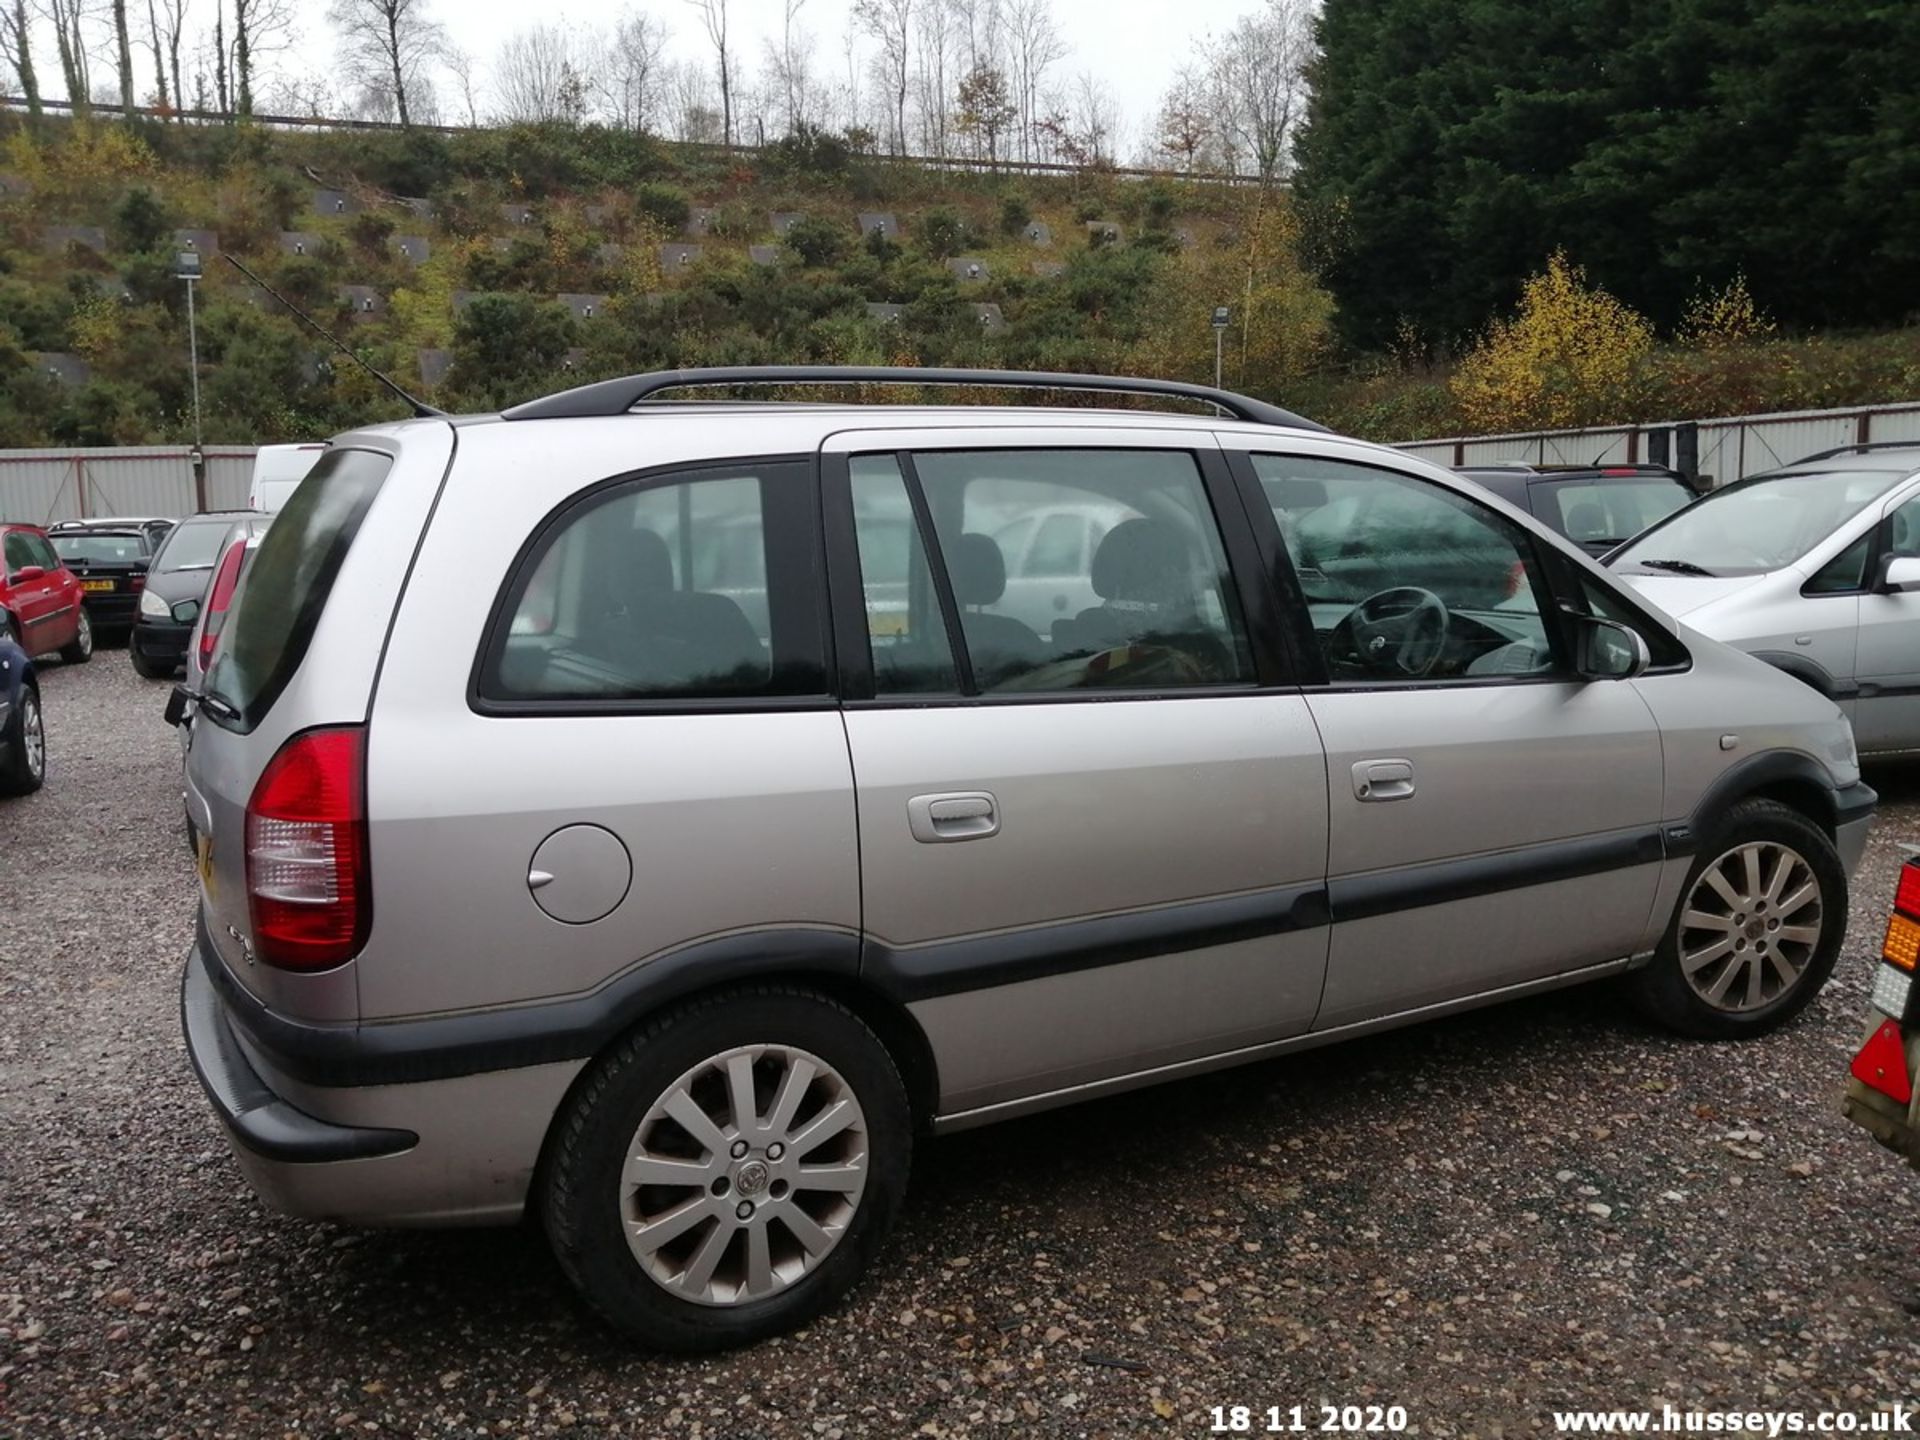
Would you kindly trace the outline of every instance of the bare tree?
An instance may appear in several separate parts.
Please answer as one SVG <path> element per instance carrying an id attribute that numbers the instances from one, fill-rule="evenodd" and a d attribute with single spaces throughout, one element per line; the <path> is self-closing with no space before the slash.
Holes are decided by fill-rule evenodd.
<path id="1" fill-rule="evenodd" d="M 189 0 L 158 0 L 158 15 L 161 22 L 155 27 L 156 67 L 160 62 L 159 49 L 164 46 L 167 71 L 170 78 L 174 106 L 187 109 L 187 100 L 182 84 L 180 56 L 185 33 Z M 154 0 L 149 0 L 150 22 L 154 14 Z M 167 86 L 163 80 L 163 94 Z"/>
<path id="2" fill-rule="evenodd" d="M 57 53 L 68 98 L 75 116 L 85 116 L 91 112 L 91 82 L 89 49 L 85 30 L 95 15 L 87 0 L 38 0 L 38 12 L 54 29 Z"/>
<path id="3" fill-rule="evenodd" d="M 115 41 L 120 108 L 127 118 L 132 119 L 135 103 L 133 62 L 129 26 L 127 0 L 111 0 L 111 12 Z"/>
<path id="4" fill-rule="evenodd" d="M 584 54 L 573 33 L 562 24 L 533 26 L 512 36 L 502 44 L 494 66 L 494 86 L 504 120 L 519 123 L 579 123 L 587 115 L 590 57 Z"/>
<path id="5" fill-rule="evenodd" d="M 427 0 L 332 0 L 327 14 L 338 35 L 343 75 L 361 94 L 363 106 L 396 116 L 401 126 L 410 127 L 414 120 L 412 103 L 427 84 L 427 67 L 444 49 L 448 39 L 444 27 L 427 15 Z"/>
<path id="6" fill-rule="evenodd" d="M 1087 151 L 1087 159 L 1080 163 L 1096 165 L 1112 164 L 1119 142 L 1120 110 L 1116 99 L 1106 82 L 1089 70 L 1082 70 L 1075 79 L 1071 103 L 1072 122 Z"/>
<path id="7" fill-rule="evenodd" d="M 723 133 L 720 113 L 713 103 L 711 79 L 704 66 L 688 63 L 669 66 L 666 86 L 671 98 L 671 121 L 674 138 L 685 143 L 720 143 Z"/>
<path id="8" fill-rule="evenodd" d="M 214 29 L 210 45 L 214 71 L 215 93 L 219 112 L 224 115 L 231 115 L 231 99 L 230 76 L 227 47 L 224 32 L 224 6 L 217 3 Z M 203 39 L 203 49 L 207 47 L 207 42 Z"/>
<path id="9" fill-rule="evenodd" d="M 24 0 L 12 0 L 4 12 L 0 12 L 0 58 L 16 77 L 20 92 L 27 101 L 30 120 L 37 123 L 43 115 L 43 105 L 32 55 L 32 30 Z"/>
<path id="10" fill-rule="evenodd" d="M 700 14 L 702 27 L 716 53 L 724 144 L 734 144 L 732 59 L 728 34 L 728 0 L 686 0 Z"/>
<path id="11" fill-rule="evenodd" d="M 610 113 L 621 126 L 640 132 L 650 132 L 658 126 L 666 87 L 665 51 L 669 36 L 666 24 L 644 11 L 628 11 L 618 23 L 609 46 L 601 86 Z"/>
<path id="12" fill-rule="evenodd" d="M 951 120 L 948 79 L 953 37 L 953 17 L 947 5 L 940 0 L 929 0 L 918 9 L 918 50 L 915 87 L 923 152 L 943 158 L 948 154 L 948 133 Z"/>
<path id="13" fill-rule="evenodd" d="M 155 0 L 147 0 L 149 32 L 148 42 L 154 65 L 156 82 L 156 104 L 163 112 L 171 109 L 164 48 L 161 39 Z"/>
<path id="14" fill-rule="evenodd" d="M 785 131 L 791 135 L 807 122 L 814 85 L 812 66 L 813 39 L 810 33 L 797 22 L 807 0 L 783 0 L 781 33 L 778 41 L 768 40 L 765 46 L 767 70 L 783 101 Z"/>
<path id="15" fill-rule="evenodd" d="M 477 58 L 468 50 L 459 46 L 448 46 L 444 54 L 443 62 L 454 82 L 455 90 L 460 99 L 464 122 L 468 127 L 478 128 L 481 122 L 477 99 L 478 91 Z"/>
<path id="16" fill-rule="evenodd" d="M 232 56 L 231 73 L 233 78 L 235 111 L 243 117 L 254 114 L 253 86 L 257 67 L 262 57 L 284 48 L 291 40 L 295 22 L 294 0 L 233 0 Z"/>
<path id="17" fill-rule="evenodd" d="M 892 110 L 890 144 L 893 154 L 906 154 L 906 109 L 912 70 L 911 29 L 915 0 L 855 0 L 853 14 L 861 29 L 878 44 L 880 52 L 876 60 L 876 69 L 888 93 Z"/>
<path id="18" fill-rule="evenodd" d="M 1294 131 L 1304 114 L 1308 94 L 1307 69 L 1314 50 L 1312 0 L 1265 0 L 1259 10 L 1240 17 L 1231 29 L 1206 50 L 1209 78 L 1214 97 L 1215 119 L 1236 161 L 1248 161 L 1264 184 L 1285 173 Z"/>
<path id="19" fill-rule="evenodd" d="M 1006 27 L 1022 159 L 1031 158 L 1032 147 L 1042 115 L 1040 96 L 1049 69 L 1067 56 L 1068 48 L 1055 23 L 1050 0 L 1007 0 Z"/>

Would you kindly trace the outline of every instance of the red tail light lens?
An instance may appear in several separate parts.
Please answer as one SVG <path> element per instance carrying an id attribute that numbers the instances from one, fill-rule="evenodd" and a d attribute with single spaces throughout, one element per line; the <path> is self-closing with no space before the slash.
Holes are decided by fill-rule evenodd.
<path id="1" fill-rule="evenodd" d="M 198 663 L 203 672 L 209 667 L 214 649 L 237 585 L 245 550 L 245 540 L 239 540 L 230 545 L 221 560 L 207 598 L 207 612 L 199 640 Z"/>
<path id="2" fill-rule="evenodd" d="M 1898 882 L 1895 905 L 1896 910 L 1914 919 L 1920 919 L 1920 865 L 1910 860 L 1903 865 Z"/>
<path id="3" fill-rule="evenodd" d="M 328 968 L 350 959 L 364 945 L 371 914 L 364 801 L 365 729 L 361 726 L 309 730 L 289 739 L 270 761 L 256 785 L 246 813 L 246 876 L 255 953 L 261 961 L 286 969 L 307 971 Z"/>

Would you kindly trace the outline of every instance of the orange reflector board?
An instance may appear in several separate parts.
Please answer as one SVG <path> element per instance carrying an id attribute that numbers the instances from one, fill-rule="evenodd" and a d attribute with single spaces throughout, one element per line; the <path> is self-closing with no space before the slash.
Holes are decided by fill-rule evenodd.
<path id="1" fill-rule="evenodd" d="M 1910 1104 L 1914 1092 L 1906 1061 L 1904 1044 L 1899 1026 L 1889 1019 L 1876 1028 L 1854 1059 L 1849 1072 L 1863 1084 L 1903 1105 Z"/>
<path id="2" fill-rule="evenodd" d="M 1920 958 L 1920 922 L 1899 914 L 1890 917 L 1883 946 L 1883 960 L 1910 973 L 1916 969 L 1916 960 Z"/>

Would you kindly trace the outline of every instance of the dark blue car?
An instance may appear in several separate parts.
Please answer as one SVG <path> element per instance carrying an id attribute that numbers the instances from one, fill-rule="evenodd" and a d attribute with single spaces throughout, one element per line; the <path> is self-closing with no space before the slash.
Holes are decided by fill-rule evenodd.
<path id="1" fill-rule="evenodd" d="M 26 653 L 8 637 L 0 633 L 0 795 L 24 795 L 39 789 L 44 780 L 46 757 L 44 728 L 38 687 L 32 662 Z"/>

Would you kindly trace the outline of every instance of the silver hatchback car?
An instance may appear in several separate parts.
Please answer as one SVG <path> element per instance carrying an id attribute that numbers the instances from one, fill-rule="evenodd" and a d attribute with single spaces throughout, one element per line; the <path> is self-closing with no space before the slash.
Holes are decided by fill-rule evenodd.
<path id="1" fill-rule="evenodd" d="M 1860 752 L 1880 756 L 1920 751 L 1920 441 L 1841 447 L 1719 489 L 1632 540 L 1608 558 L 1608 565 L 1641 594 L 1702 632 L 1763 658 L 1838 702 L 1853 722 Z"/>
<path id="2" fill-rule="evenodd" d="M 1224 391 L 1105 377 L 775 368 L 629 377 L 482 417 L 420 419 L 338 437 L 262 540 L 188 714 L 187 802 L 203 889 L 182 1004 L 191 1057 L 255 1189 L 285 1211 L 364 1224 L 504 1223 L 537 1211 L 565 1271 L 603 1315 L 653 1346 L 708 1349 L 791 1328 L 845 1291 L 873 1255 L 902 1198 L 914 1139 L 1562 986 L 1617 976 L 1658 1020 L 1698 1036 L 1758 1035 L 1804 1007 L 1833 967 L 1874 794 L 1860 782 L 1848 722 L 1832 702 L 1759 661 L 1672 625 L 1562 539 L 1449 472 Z M 1205 401 L 1221 413 L 663 402 L 669 389 L 806 381 L 1063 387 Z M 999 537 L 1020 537 L 1019 595 Z M 1032 553 L 1056 516 L 1057 553 Z"/>

